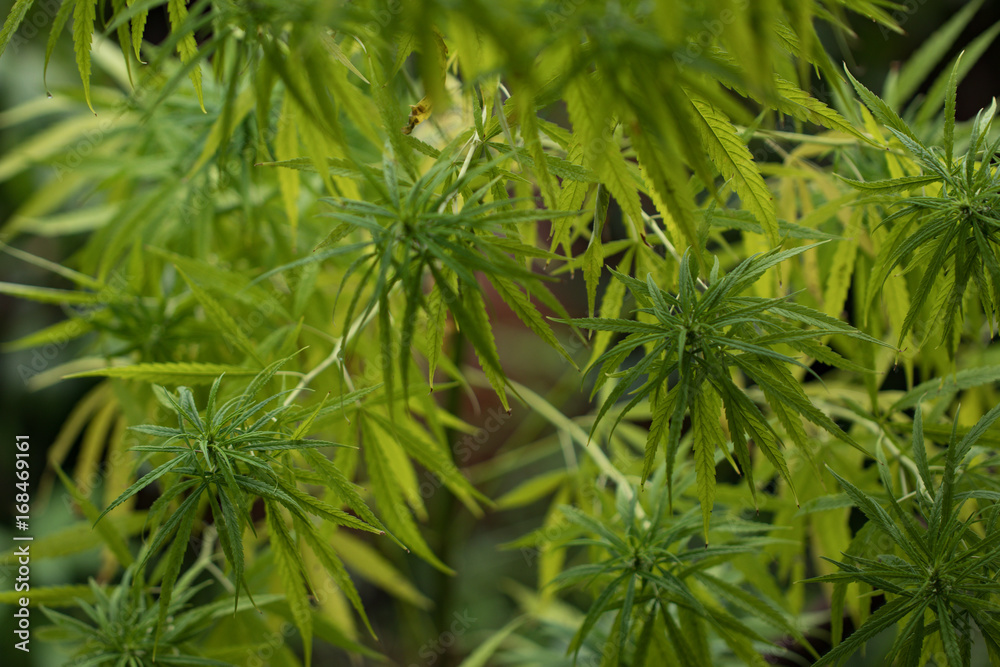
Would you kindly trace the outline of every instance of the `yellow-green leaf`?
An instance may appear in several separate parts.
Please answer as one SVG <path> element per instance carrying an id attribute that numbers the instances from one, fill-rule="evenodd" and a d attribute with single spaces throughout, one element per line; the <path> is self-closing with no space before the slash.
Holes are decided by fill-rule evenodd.
<path id="1" fill-rule="evenodd" d="M 167 8 L 171 29 L 174 33 L 186 28 L 185 24 L 188 18 L 187 3 L 183 0 L 169 0 Z M 193 32 L 188 32 L 177 42 L 177 51 L 183 63 L 187 64 L 197 55 L 198 51 L 197 41 Z M 202 111 L 205 111 L 202 87 L 202 76 L 200 68 L 196 65 L 191 69 L 190 76 Z"/>
<path id="2" fill-rule="evenodd" d="M 299 140 L 296 126 L 298 117 L 297 106 L 290 95 L 285 94 L 275 137 L 275 155 L 278 161 L 290 160 L 299 156 Z M 277 174 L 279 187 L 287 218 L 292 230 L 293 245 L 297 237 L 298 223 L 298 201 L 300 182 L 300 176 L 297 170 L 291 169 L 279 169 Z"/>
<path id="3" fill-rule="evenodd" d="M 189 278 L 180 267 L 176 268 L 187 283 L 198 302 L 202 305 L 206 315 L 219 331 L 227 342 L 230 342 L 254 359 L 263 366 L 264 362 L 258 354 L 253 344 L 244 332 L 241 326 L 235 322 L 228 311 L 194 281 Z"/>
<path id="4" fill-rule="evenodd" d="M 696 393 L 692 411 L 693 452 L 695 464 L 698 496 L 702 511 L 705 540 L 707 545 L 710 520 L 714 502 L 716 483 L 715 458 L 716 446 L 726 448 L 726 440 L 720 422 L 722 411 L 722 402 L 717 393 L 706 386 Z"/>
<path id="5" fill-rule="evenodd" d="M 313 620 L 304 577 L 304 569 L 297 547 L 286 526 L 278 505 L 270 501 L 265 501 L 268 528 L 275 564 L 279 572 L 282 584 L 282 588 L 287 600 L 296 626 L 299 630 L 303 643 L 306 667 L 310 666 L 312 649 Z"/>
<path id="6" fill-rule="evenodd" d="M 220 375 L 224 373 L 229 376 L 254 376 L 258 371 L 241 367 L 222 364 L 177 362 L 179 363 L 146 363 L 123 366 L 117 366 L 67 375 L 66 378 L 90 377 L 111 377 L 136 380 L 160 384 L 177 385 L 209 384 Z"/>
<path id="7" fill-rule="evenodd" d="M 73 37 L 76 60 L 83 84 L 84 96 L 90 110 L 94 111 L 91 101 L 90 87 L 91 67 L 91 46 L 96 16 L 97 0 L 77 0 L 74 8 Z"/>
<path id="8" fill-rule="evenodd" d="M 0 604 L 17 605 L 21 598 L 27 597 L 29 601 L 29 607 L 36 607 L 42 605 L 55 608 L 64 607 L 77 607 L 77 598 L 91 603 L 94 598 L 94 594 L 90 587 L 85 585 L 70 585 L 68 586 L 32 587 L 28 596 L 25 592 L 11 591 L 0 591 Z"/>
<path id="9" fill-rule="evenodd" d="M 713 106 L 695 97 L 691 97 L 697 123 L 709 155 L 724 176 L 731 181 L 744 207 L 751 212 L 762 226 L 769 242 L 775 247 L 779 244 L 778 224 L 773 199 L 753 158 L 744 141 L 725 115 Z"/>
<path id="10" fill-rule="evenodd" d="M 2 29 L 0 29 L 0 56 L 1 58 L 8 44 L 20 25 L 34 1 L 35 0 L 17 0 L 14 5 L 10 10 Z"/>
<path id="11" fill-rule="evenodd" d="M 134 559 L 123 536 L 114 523 L 110 522 L 98 521 L 100 513 L 90 500 L 79 491 L 76 485 L 59 466 L 55 464 L 54 468 L 70 495 L 77 504 L 87 519 L 94 525 L 94 529 L 100 536 L 102 540 L 112 551 L 120 564 L 127 566 L 133 563 Z"/>

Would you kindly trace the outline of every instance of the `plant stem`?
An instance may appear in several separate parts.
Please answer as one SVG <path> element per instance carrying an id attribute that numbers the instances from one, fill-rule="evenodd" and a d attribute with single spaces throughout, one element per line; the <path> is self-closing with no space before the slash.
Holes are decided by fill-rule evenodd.
<path id="1" fill-rule="evenodd" d="M 293 391 L 289 393 L 284 402 L 285 406 L 290 405 L 295 399 L 309 384 L 318 375 L 340 358 L 342 350 L 371 320 L 377 314 L 379 306 L 376 302 L 367 312 L 355 319 L 345 335 L 336 340 L 329 355 L 303 377 Z"/>

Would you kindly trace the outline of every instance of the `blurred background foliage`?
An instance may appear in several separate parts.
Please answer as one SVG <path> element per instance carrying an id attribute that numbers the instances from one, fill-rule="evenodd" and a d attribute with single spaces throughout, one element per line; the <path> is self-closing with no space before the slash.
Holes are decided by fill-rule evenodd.
<path id="1" fill-rule="evenodd" d="M 293 203 L 281 195 L 281 183 L 258 189 L 253 172 L 261 160 L 259 128 L 247 120 L 251 99 L 236 100 L 235 130 L 216 171 L 204 169 L 200 146 L 217 117 L 204 115 L 186 75 L 163 104 L 184 132 L 165 124 L 142 134 L 129 130 L 144 119 L 142 103 L 131 107 L 123 92 L 143 76 L 141 67 L 126 70 L 116 46 L 104 41 L 95 48 L 91 97 L 97 116 L 81 113 L 86 106 L 70 39 L 56 41 L 43 83 L 46 39 L 53 14 L 39 2 L 0 61 L 0 229 L 31 231 L 17 247 L 38 256 L 56 259 L 74 255 L 92 272 L 108 274 L 121 256 L 140 266 L 147 262 L 166 267 L 170 256 L 139 257 L 137 250 L 112 238 L 83 247 L 82 241 L 109 213 L 103 202 L 90 206 L 92 192 L 70 192 L 83 164 L 89 171 L 84 178 L 113 193 L 119 169 L 144 170 L 149 187 L 137 190 L 129 225 L 143 225 L 152 239 L 168 237 L 194 254 L 222 240 L 231 245 L 226 260 L 237 271 L 275 265 L 290 252 L 286 235 L 275 231 L 280 219 L 296 218 L 302 245 L 319 242 L 331 224 L 319 218 L 318 198 L 327 188 L 304 170 L 302 179 L 313 192 Z M 582 617 L 579 607 L 558 603 L 519 638 L 509 620 L 540 605 L 535 583 L 555 572 L 539 573 L 539 542 L 523 538 L 544 525 L 563 535 L 561 514 L 549 507 L 577 500 L 597 505 L 597 514 L 614 515 L 616 500 L 585 486 L 566 484 L 565 464 L 576 463 L 573 447 L 530 400 L 533 391 L 571 417 L 591 409 L 576 368 L 536 336 L 495 296 L 488 306 L 503 372 L 536 409 L 505 411 L 488 378 L 469 371 L 470 385 L 458 391 L 445 386 L 440 401 L 463 425 L 447 424 L 458 465 L 466 469 L 476 487 L 501 505 L 478 515 L 441 488 L 440 480 L 418 467 L 417 489 L 427 489 L 424 534 L 433 553 L 457 573 L 453 576 L 380 542 L 377 552 L 359 539 L 344 543 L 344 554 L 379 564 L 355 580 L 379 640 L 377 650 L 402 665 L 455 665 L 504 627 L 505 664 L 540 664 L 541 646 L 567 646 Z M 30 434 L 37 462 L 50 445 L 71 452 L 62 465 L 79 473 L 93 470 L 97 464 L 78 455 L 119 425 L 116 411 L 98 415 L 87 429 L 56 441 L 74 406 L 108 387 L 100 377 L 56 382 L 44 372 L 80 370 L 87 340 L 73 339 L 64 345 L 6 351 L 0 359 L 0 393 L 3 397 L 0 442 L 11 442 L 15 434 Z M 853 14 L 844 17 L 855 35 L 818 30 L 825 47 L 871 88 L 880 92 L 887 77 L 966 3 L 913 0 L 893 15 L 903 34 Z M 102 325 L 107 336 L 97 356 L 135 355 L 147 362 L 174 360 L 206 333 L 151 306 L 146 322 L 110 310 Z M 64 320 L 64 309 L 0 295 L 0 341 L 14 341 Z M 90 575 L 113 576 L 96 543 L 90 552 L 35 563 L 32 585 L 84 584 Z M 990 45 L 958 88 L 959 119 L 966 120 L 987 104 L 999 85 L 994 63 L 1000 48 Z M 54 492 L 45 507 L 35 500 L 32 532 L 42 536 L 80 519 L 59 483 L 34 466 L 35 478 Z M 11 155 L 30 137 L 62 121 L 75 149 L 46 160 L 47 168 L 27 168 Z M 956 53 L 1000 21 L 1000 7 L 987 2 L 955 39 L 949 54 L 911 93 L 925 92 Z M 67 280 L 5 254 L 0 261 L 1 281 L 66 289 Z M 583 270 L 566 273 L 552 289 L 569 315 L 586 316 L 590 297 Z M 818 585 L 798 588 L 791 606 L 802 611 L 805 626 L 823 626 L 830 619 Z M 63 664 L 50 644 L 38 641 L 29 657 L 0 644 L 0 660 L 10 666 Z M 634 459 L 644 440 L 641 414 L 609 448 L 613 461 Z M 212 632 L 228 639 L 274 634 L 276 626 L 226 621 Z M 162 44 L 170 35 L 168 12 L 161 6 L 150 13 L 145 35 L 150 44 Z M 507 55 L 511 75 L 526 86 L 538 85 L 516 41 Z M 458 108 L 417 127 L 414 136 L 433 142 L 431 123 L 462 125 L 469 110 Z M 579 339 L 560 329 L 559 340 L 578 367 L 585 366 L 592 353 Z M 399 64 L 416 105 L 424 62 L 412 58 Z M 633 238 L 616 203 L 611 208 L 606 243 Z M 266 316 L 246 332 L 279 350 L 284 343 Z M 216 109 L 230 92 L 207 77 L 202 81 L 206 108 Z M 588 28 L 612 41 L 631 37 L 616 32 L 595 9 Z M 767 140 L 750 144 L 757 161 L 779 163 L 782 157 Z M 347 664 L 345 653 L 324 645 L 314 655 L 315 664 Z M 796 509 L 780 498 L 762 506 L 763 516 L 790 518 Z M 723 500 L 748 518 L 752 512 L 744 493 L 719 490 Z M 900 390 L 907 386 L 906 370 L 893 369 L 882 388 Z M 801 523 L 792 539 L 824 540 L 821 521 L 809 533 Z M 167 209 L 165 192 L 185 189 L 180 211 Z M 815 97 L 833 103 L 837 93 L 810 79 Z M 293 300 L 275 307 L 298 309 L 296 318 L 319 306 Z M 800 579 L 813 567 L 799 561 L 781 564 Z M 12 513 L 6 499 L 0 543 L 7 543 Z M 559 106 L 547 112 L 548 121 L 566 125 L 567 111 Z M 880 664 L 877 644 L 853 664 Z M 219 357 L 231 356 L 239 341 L 216 342 Z M 586 238 L 566 239 L 575 256 L 584 254 Z M 0 479 L 10 480 L 12 456 L 0 459 Z M 122 414 L 141 409 L 123 394 L 118 397 Z M 350 199 L 349 179 L 335 172 L 330 176 Z M 364 161 L 377 162 L 379 143 L 370 141 Z M 11 637 L 9 613 L 0 618 L 0 636 Z M 440 363 L 470 363 L 472 349 Z M 366 385 L 383 380 L 383 368 L 365 375 Z M 600 651 L 597 638 L 590 639 L 580 655 Z M 535 488 L 510 492 L 527 479 L 537 479 Z M 367 108 L 353 111 L 361 134 Z M 141 163 L 119 159 L 134 152 L 147 156 Z M 307 269 L 289 282 L 317 280 Z M 152 329 L 160 335 L 153 341 L 133 335 Z M 441 634 L 449 627 L 461 628 L 451 642 Z M 180 226 L 158 224 L 179 212 Z M 596 479 L 601 473 L 587 460 L 581 461 Z M 364 145 L 365 137 L 347 137 L 347 144 Z M 845 311 L 852 313 L 852 295 L 844 294 Z M 644 45 L 614 45 L 625 53 Z M 199 223 L 219 214 L 219 226 Z M 279 651 L 298 646 L 281 638 Z M 980 356 L 996 364 L 995 349 Z M 153 498 L 138 496 L 138 506 L 148 506 Z M 251 664 L 245 655 L 229 658 L 240 664 Z M 611 288 L 601 282 L 597 302 Z M 0 16 L 12 5 L 0 0 Z M 166 282 L 183 280 L 167 271 Z M 776 129 L 797 130 L 791 121 Z M 292 15 L 299 3 L 283 5 Z M 909 382 L 924 380 L 918 369 Z M 342 333 L 339 320 L 329 334 Z M 526 30 L 526 44 L 538 36 Z M 986 406 L 989 393 L 976 396 Z M 150 143 L 137 151 L 136 140 Z"/>

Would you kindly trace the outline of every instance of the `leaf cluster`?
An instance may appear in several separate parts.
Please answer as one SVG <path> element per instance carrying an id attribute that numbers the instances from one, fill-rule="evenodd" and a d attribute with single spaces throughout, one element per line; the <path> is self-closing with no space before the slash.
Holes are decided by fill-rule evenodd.
<path id="1" fill-rule="evenodd" d="M 136 568 L 127 569 L 121 582 L 109 591 L 90 580 L 89 591 L 93 597 L 92 603 L 77 597 L 76 605 L 84 614 L 86 622 L 71 615 L 43 607 L 42 611 L 54 625 L 46 633 L 52 640 L 76 643 L 75 656 L 65 665 L 75 667 L 152 667 L 156 665 L 198 665 L 224 667 L 230 663 L 204 657 L 195 647 L 195 641 L 206 629 L 212 620 L 230 611 L 228 600 L 192 607 L 192 601 L 210 582 L 195 583 L 195 575 L 203 572 L 201 567 L 190 570 L 177 584 L 174 595 L 166 607 L 172 623 L 160 631 L 158 619 L 160 615 L 159 604 L 151 604 L 149 596 L 131 586 Z"/>
<path id="2" fill-rule="evenodd" d="M 787 367 L 809 368 L 785 350 L 834 366 L 862 372 L 866 369 L 843 358 L 820 341 L 822 337 L 837 334 L 880 346 L 884 343 L 834 318 L 794 302 L 790 297 L 761 298 L 742 294 L 769 269 L 816 246 L 810 245 L 783 251 L 774 250 L 748 258 L 722 277 L 717 260 L 707 283 L 695 280 L 687 253 L 680 263 L 677 295 L 659 288 L 650 275 L 645 282 L 614 272 L 614 278 L 625 284 L 640 306 L 635 312 L 652 317 L 637 320 L 590 318 L 570 320 L 585 329 L 627 334 L 590 365 L 601 370 L 593 394 L 610 378 L 618 380 L 599 408 L 592 430 L 613 407 L 618 411 L 615 426 L 641 401 L 648 400 L 653 417 L 646 446 L 642 477 L 644 482 L 653 469 L 660 444 L 665 444 L 668 486 L 673 472 L 686 414 L 690 414 L 695 435 L 693 444 L 706 534 L 715 493 L 715 451 L 719 446 L 734 468 L 744 473 L 756 501 L 749 445 L 752 439 L 789 485 L 793 483 L 779 446 L 780 436 L 759 408 L 734 381 L 730 368 L 738 370 L 760 387 L 769 406 L 797 445 L 808 453 L 810 444 L 799 420 L 800 415 L 856 448 L 860 447 L 831 419 L 813 405 Z M 719 420 L 720 406 L 724 409 L 738 467 L 730 456 Z M 640 361 L 628 366 L 629 357 L 640 348 L 644 353 Z M 631 389 L 631 400 L 621 409 L 615 404 Z"/>
<path id="3" fill-rule="evenodd" d="M 1000 196 L 1000 177 L 997 169 L 1000 138 L 989 139 L 997 102 L 978 113 L 972 123 L 966 153 L 958 157 L 955 150 L 955 107 L 960 60 L 953 69 L 947 85 L 943 138 L 940 145 L 928 145 L 881 99 L 848 74 L 864 103 L 922 169 L 923 174 L 871 181 L 845 180 L 860 191 L 869 195 L 889 212 L 875 226 L 890 225 L 889 235 L 879 254 L 868 294 L 869 305 L 892 272 L 905 261 L 905 272 L 919 268 L 920 279 L 898 333 L 898 345 L 902 345 L 931 296 L 937 294 L 930 321 L 940 323 L 942 341 L 953 358 L 957 350 L 966 292 L 970 285 L 975 285 L 981 306 L 993 331 L 1000 294 L 1000 247 L 997 242 L 1000 219 L 995 212 Z M 926 194 L 912 194 L 922 188 Z"/>
<path id="4" fill-rule="evenodd" d="M 728 536 L 719 545 L 698 544 L 699 518 L 698 507 L 676 514 L 668 510 L 668 494 L 661 489 L 648 498 L 652 513 L 647 515 L 636 492 L 630 496 L 618 491 L 616 521 L 606 522 L 567 505 L 560 508 L 579 536 L 558 542 L 558 548 L 583 547 L 587 562 L 566 568 L 554 578 L 552 584 L 561 588 L 580 585 L 599 589 L 568 648 L 575 659 L 603 615 L 615 611 L 613 624 L 602 652 L 605 665 L 646 665 L 654 645 L 668 644 L 671 663 L 691 667 L 704 663 L 705 653 L 700 641 L 709 627 L 738 655 L 746 659 L 755 652 L 750 642 L 768 642 L 754 629 L 744 623 L 734 612 L 752 615 L 778 631 L 789 634 L 811 650 L 808 641 L 776 604 L 717 574 L 714 568 L 736 557 L 781 542 L 765 535 L 772 527 L 731 517 L 713 529 L 714 534 Z"/>
<path id="5" fill-rule="evenodd" d="M 999 495 L 965 483 L 964 468 L 976 442 L 1000 416 L 1000 406 L 989 411 L 960 440 L 953 428 L 947 449 L 937 457 L 929 457 L 925 445 L 921 411 L 918 405 L 914 420 L 912 450 L 918 473 L 916 490 L 905 499 L 897 496 L 882 449 L 877 450 L 879 471 L 888 501 L 888 512 L 883 506 L 883 501 L 831 471 L 848 495 L 870 522 L 864 527 L 888 538 L 889 548 L 884 547 L 864 556 L 845 552 L 843 561 L 829 559 L 842 571 L 813 579 L 842 587 L 851 582 L 864 582 L 888 599 L 856 632 L 830 651 L 815 665 L 838 664 L 858 651 L 872 637 L 895 624 L 899 631 L 885 659 L 888 663 L 908 667 L 920 665 L 925 639 L 939 634 L 949 665 L 970 667 L 974 627 L 982 634 L 992 661 L 1000 660 L 1000 626 L 997 622 L 1000 564 L 1000 534 L 997 530 Z M 842 610 L 835 605 L 834 615 Z"/>
<path id="6" fill-rule="evenodd" d="M 130 428 L 162 440 L 154 444 L 137 446 L 132 449 L 165 461 L 137 480 L 104 510 L 101 517 L 167 474 L 175 477 L 150 508 L 150 521 L 158 524 L 138 564 L 140 571 L 162 548 L 164 573 L 160 587 L 159 626 L 163 627 L 193 529 L 207 505 L 219 535 L 219 541 L 235 581 L 234 604 L 238 605 L 241 589 L 251 595 L 244 573 L 244 531 L 257 532 L 252 513 L 254 502 L 260 498 L 266 507 L 271 540 L 286 568 L 292 572 L 288 598 L 308 607 L 299 573 L 305 569 L 298 551 L 286 528 L 283 511 L 290 513 L 302 538 L 346 592 L 360 615 L 367 621 L 360 599 L 339 558 L 316 530 L 312 516 L 333 524 L 384 535 L 384 528 L 341 472 L 325 458 L 309 454 L 318 448 L 346 446 L 335 442 L 303 438 L 323 404 L 292 432 L 276 426 L 292 406 L 288 403 L 271 405 L 295 389 L 261 398 L 257 396 L 287 359 L 274 362 L 253 378 L 243 392 L 224 402 L 218 403 L 222 375 L 213 382 L 203 414 L 196 406 L 191 389 L 182 386 L 174 394 L 154 384 L 158 400 L 176 415 L 177 427 L 143 425 Z M 330 488 L 359 515 L 354 516 L 298 487 L 300 480 Z M 300 461 L 318 465 L 322 475 L 294 464 L 291 453 L 302 453 Z"/>

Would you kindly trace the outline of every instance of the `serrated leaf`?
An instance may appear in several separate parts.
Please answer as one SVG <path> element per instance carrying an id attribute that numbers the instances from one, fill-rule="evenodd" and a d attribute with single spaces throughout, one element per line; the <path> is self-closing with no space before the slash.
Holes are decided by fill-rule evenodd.
<path id="1" fill-rule="evenodd" d="M 67 22 L 76 5 L 75 0 L 62 0 L 60 7 L 52 23 L 46 47 L 43 69 L 43 84 L 48 92 L 47 79 L 47 70 L 51 56 L 59 40 Z"/>
<path id="2" fill-rule="evenodd" d="M 434 376 L 437 369 L 444 340 L 448 312 L 440 288 L 435 284 L 428 298 L 427 305 L 427 324 L 428 334 L 427 338 L 428 356 L 428 384 L 433 390 L 434 382 Z"/>
<path id="3" fill-rule="evenodd" d="M 595 210 L 591 235 L 588 245 L 583 258 L 583 272 L 586 284 L 588 307 L 588 314 L 593 318 L 596 299 L 596 292 L 604 262 L 604 254 L 602 244 L 602 235 L 610 201 L 609 191 L 602 185 L 598 185 L 595 201 Z"/>
<path id="4" fill-rule="evenodd" d="M 223 364 L 178 362 L 176 363 L 146 363 L 112 367 L 67 375 L 66 378 L 92 377 L 107 377 L 137 380 L 150 383 L 174 385 L 190 385 L 211 383 L 222 374 L 235 377 L 256 375 L 257 371 L 241 367 Z"/>
<path id="5" fill-rule="evenodd" d="M 9 11 L 3 26 L 0 30 L 0 56 L 1 58 L 11 39 L 17 31 L 26 14 L 36 0 L 17 0 Z"/>
<path id="6" fill-rule="evenodd" d="M 941 177 L 935 173 L 930 175 L 910 176 L 874 181 L 861 181 L 850 179 L 837 175 L 839 179 L 859 190 L 880 194 L 888 194 L 910 190 L 941 181 Z"/>
<path id="7" fill-rule="evenodd" d="M 377 639 L 364 608 L 359 594 L 343 564 L 333 549 L 311 527 L 300 520 L 296 520 L 297 531 L 301 532 L 306 542 L 334 580 L 342 593 L 346 596 L 362 619 L 373 639 Z"/>
<path id="8" fill-rule="evenodd" d="M 167 9 L 171 29 L 174 33 L 187 32 L 177 42 L 177 51 L 183 64 L 191 62 L 198 54 L 198 46 L 194 33 L 190 31 L 190 26 L 186 25 L 189 15 L 186 0 L 168 0 Z M 194 66 L 191 70 L 189 75 L 192 81 L 201 110 L 205 112 L 202 88 L 202 75 L 199 66 Z"/>
<path id="9" fill-rule="evenodd" d="M 900 118 L 898 114 L 881 99 L 856 80 L 845 65 L 845 72 L 863 102 L 871 111 L 874 116 L 889 129 L 894 130 L 912 141 L 919 146 L 923 145 L 906 123 Z"/>
<path id="10" fill-rule="evenodd" d="M 758 101 L 774 105 L 778 111 L 788 114 L 797 119 L 851 135 L 870 143 L 870 139 L 860 132 L 835 110 L 813 97 L 793 83 L 777 75 L 775 79 L 777 96 L 770 98 L 765 98 L 759 95 L 754 96 Z"/>
<path id="11" fill-rule="evenodd" d="M 775 246 L 779 243 L 778 223 L 773 200 L 758 167 L 745 143 L 727 117 L 715 107 L 693 96 L 691 102 L 696 114 L 697 124 L 710 157 L 725 177 L 731 181 L 744 207 L 752 213 L 763 227 L 769 243 Z"/>
<path id="12" fill-rule="evenodd" d="M 624 214 L 629 218 L 639 234 L 644 237 L 643 221 L 637 186 L 617 143 L 607 126 L 611 119 L 593 103 L 597 97 L 592 80 L 585 76 L 576 76 L 568 83 L 563 94 L 575 132 L 580 136 L 581 144 L 589 148 L 583 154 L 587 166 L 595 172 L 601 182 L 620 205 Z"/>
<path id="13" fill-rule="evenodd" d="M 73 34 L 73 39 L 77 65 L 82 81 L 85 100 L 90 110 L 95 112 L 91 100 L 90 84 L 91 72 L 91 44 L 96 16 L 97 0 L 77 0 L 74 7 Z"/>
<path id="14" fill-rule="evenodd" d="M 674 160 L 657 145 L 644 133 L 640 133 L 633 137 L 633 141 L 650 195 L 663 218 L 678 251 L 684 250 L 682 239 L 688 244 L 687 248 L 694 252 L 699 268 L 705 273 L 708 269 L 698 232 L 698 225 L 695 216 L 696 207 L 693 195 L 688 185 L 688 174 L 680 165 L 678 160 Z"/>
<path id="15" fill-rule="evenodd" d="M 460 309 L 452 302 L 451 312 L 458 320 L 462 333 L 466 335 L 473 344 L 474 350 L 482 368 L 505 410 L 509 412 L 510 408 L 505 389 L 507 382 L 500 365 L 498 353 L 485 303 L 481 293 L 474 287 L 462 291 L 462 305 L 465 307 Z"/>
<path id="16" fill-rule="evenodd" d="M 717 447 L 726 448 L 726 442 L 719 419 L 722 412 L 722 402 L 720 397 L 713 391 L 706 387 L 696 393 L 692 406 L 692 446 L 695 464 L 698 499 L 701 507 L 705 540 L 707 546 L 711 514 L 714 505 L 716 481 L 715 454 Z"/>
<path id="17" fill-rule="evenodd" d="M 866 642 L 894 624 L 905 616 L 910 613 L 915 603 L 910 597 L 896 597 L 879 608 L 875 613 L 871 615 L 863 625 L 840 644 L 824 655 L 815 663 L 815 667 L 820 667 L 827 664 L 836 664 L 841 660 L 857 652 Z"/>
<path id="18" fill-rule="evenodd" d="M 132 36 L 132 44 L 136 59 L 141 63 L 144 63 L 141 54 L 141 48 L 148 16 L 149 9 L 141 9 L 132 16 L 130 20 L 130 24 Z M 131 8 L 136 0 L 127 0 L 127 6 Z"/>
<path id="19" fill-rule="evenodd" d="M 369 418 L 379 424 L 384 431 L 394 434 L 399 443 L 408 455 L 440 479 L 463 504 L 477 517 L 482 515 L 482 511 L 475 500 L 490 503 L 489 499 L 478 491 L 472 485 L 461 473 L 452 460 L 451 456 L 444 446 L 436 442 L 421 429 L 410 423 L 394 424 L 372 413 Z"/>
<path id="20" fill-rule="evenodd" d="M 891 406 L 890 411 L 899 411 L 914 407 L 921 402 L 931 400 L 973 387 L 991 384 L 1000 381 L 1000 366 L 982 366 L 982 367 L 966 369 L 921 383 L 906 393 Z"/>
<path id="21" fill-rule="evenodd" d="M 793 637 L 817 658 L 820 657 L 802 633 L 785 615 L 780 608 L 767 599 L 753 595 L 742 588 L 718 578 L 700 572 L 696 578 L 709 589 L 721 597 L 726 599 L 758 618 Z"/>
<path id="22" fill-rule="evenodd" d="M 286 526 L 278 505 L 270 501 L 265 501 L 267 509 L 266 513 L 271 545 L 284 592 L 293 618 L 302 638 L 306 665 L 311 664 L 313 624 L 310 604 L 306 590 L 306 582 L 303 574 L 304 570 L 298 549 Z"/>
<path id="23" fill-rule="evenodd" d="M 244 332 L 242 327 L 234 321 L 228 311 L 194 281 L 187 276 L 181 268 L 177 267 L 178 271 L 188 285 L 193 294 L 204 310 L 208 318 L 219 331 L 225 340 L 229 341 L 263 366 L 263 361 L 258 354 L 254 345 Z"/>
<path id="24" fill-rule="evenodd" d="M 158 601 L 159 613 L 156 628 L 156 641 L 158 641 L 170 613 L 170 605 L 176 584 L 188 546 L 195 518 L 195 512 L 189 512 L 184 517 L 179 526 L 171 544 L 164 558 L 165 568 L 160 584 L 160 593 Z"/>
<path id="25" fill-rule="evenodd" d="M 823 294 L 823 312 L 829 316 L 839 318 L 844 308 L 852 282 L 858 250 L 858 244 L 852 240 L 846 240 L 837 244 L 831 265 L 824 277 L 825 283 Z"/>
<path id="26" fill-rule="evenodd" d="M 380 512 L 386 524 L 403 542 L 411 550 L 439 570 L 447 574 L 454 574 L 453 570 L 446 565 L 433 553 L 420 533 L 414 520 L 405 505 L 399 483 L 392 470 L 391 464 L 378 440 L 368 428 L 368 437 L 362 450 L 372 479 L 372 489 Z"/>
<path id="27" fill-rule="evenodd" d="M 176 457 L 152 470 L 134 483 L 127 489 L 100 514 L 97 519 L 98 522 L 107 514 L 115 508 L 152 483 L 170 471 L 179 464 L 186 460 L 182 457 Z"/>
<path id="28" fill-rule="evenodd" d="M 520 112 L 521 135 L 532 161 L 532 166 L 546 206 L 549 210 L 557 210 L 559 198 L 559 188 L 550 170 L 549 163 L 549 157 L 542 145 L 539 133 L 538 119 L 532 99 L 518 97 Z"/>
<path id="29" fill-rule="evenodd" d="M 497 275 L 490 280 L 503 300 L 524 324 L 543 340 L 555 349 L 576 368 L 576 362 L 559 341 L 548 324 L 531 301 L 529 296 L 523 293 L 513 281 Z"/>

